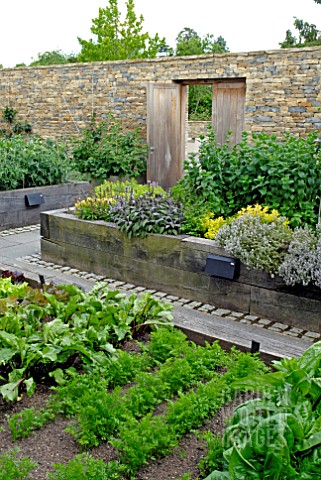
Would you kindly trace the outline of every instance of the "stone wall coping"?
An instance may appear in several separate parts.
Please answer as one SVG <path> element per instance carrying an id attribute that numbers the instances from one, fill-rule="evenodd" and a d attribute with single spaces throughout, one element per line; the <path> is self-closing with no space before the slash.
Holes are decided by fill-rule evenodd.
<path id="1" fill-rule="evenodd" d="M 132 59 L 107 61 L 71 63 L 55 65 L 16 67 L 11 67 L 0 69 L 0 75 L 9 71 L 24 70 L 45 70 L 62 69 L 66 68 L 70 69 L 72 68 L 77 70 L 80 66 L 88 65 L 99 68 L 106 64 L 107 65 L 113 64 L 114 65 L 139 64 L 148 63 L 166 63 L 171 61 L 171 59 L 176 62 L 186 63 L 191 60 L 225 58 L 258 56 L 262 55 L 275 56 L 273 55 L 288 57 L 291 53 L 314 52 L 319 50 L 321 55 L 321 46 L 317 46 L 313 47 L 292 48 L 282 49 L 264 50 L 244 52 L 234 52 L 220 53 L 196 55 L 153 58 Z"/>

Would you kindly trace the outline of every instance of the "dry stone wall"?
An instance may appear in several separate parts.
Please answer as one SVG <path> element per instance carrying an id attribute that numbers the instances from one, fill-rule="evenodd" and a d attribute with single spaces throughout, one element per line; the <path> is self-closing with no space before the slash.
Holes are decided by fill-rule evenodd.
<path id="1" fill-rule="evenodd" d="M 149 82 L 169 83 L 174 81 L 201 80 L 212 80 L 234 78 L 246 78 L 245 129 L 249 131 L 261 131 L 282 133 L 288 130 L 295 134 L 305 136 L 309 131 L 321 128 L 321 114 L 320 71 L 321 47 L 293 49 L 247 53 L 235 53 L 181 57 L 74 64 L 43 67 L 33 67 L 6 69 L 0 69 L 0 107 L 9 104 L 19 111 L 21 119 L 30 122 L 33 126 L 33 132 L 52 137 L 76 134 L 93 112 L 101 115 L 111 111 L 124 122 L 125 126 L 131 128 L 138 126 L 145 134 L 147 122 L 147 87 Z"/>

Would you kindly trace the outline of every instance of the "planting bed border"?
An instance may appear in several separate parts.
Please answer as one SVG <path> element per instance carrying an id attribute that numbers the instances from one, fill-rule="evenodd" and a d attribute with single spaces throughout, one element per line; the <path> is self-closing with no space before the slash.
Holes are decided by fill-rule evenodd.
<path id="1" fill-rule="evenodd" d="M 90 184 L 87 182 L 72 182 L 68 183 L 55 185 L 12 190 L 0 192 L 0 231 L 11 228 L 22 227 L 28 225 L 40 223 L 40 212 L 47 210 L 51 210 L 59 208 L 65 208 L 74 205 L 75 201 L 87 197 L 90 189 Z M 25 195 L 42 194 L 44 202 L 37 206 L 26 207 Z"/>
<path id="2" fill-rule="evenodd" d="M 272 278 L 268 273 L 248 268 L 241 262 L 239 278 L 233 280 L 211 277 L 203 273 L 208 254 L 229 256 L 222 248 L 216 247 L 212 241 L 189 236 L 175 236 L 151 234 L 144 238 L 134 238 L 130 239 L 113 224 L 101 221 L 92 222 L 79 219 L 65 209 L 41 213 L 41 251 L 43 260 L 65 265 L 153 289 L 160 290 L 175 295 L 233 310 L 267 318 L 316 332 L 321 332 L 321 291 L 316 288 L 286 286 L 280 277 Z"/>

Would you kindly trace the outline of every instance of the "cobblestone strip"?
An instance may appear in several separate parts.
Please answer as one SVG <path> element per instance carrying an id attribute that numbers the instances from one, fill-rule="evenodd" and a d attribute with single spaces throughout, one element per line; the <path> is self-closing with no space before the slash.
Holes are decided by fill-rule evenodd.
<path id="1" fill-rule="evenodd" d="M 36 230 L 40 230 L 40 224 L 36 224 L 34 225 L 30 225 L 22 227 L 18 227 L 18 228 L 4 230 L 0 231 L 0 237 L 3 237 L 17 234 L 27 232 Z"/>
<path id="2" fill-rule="evenodd" d="M 99 275 L 69 267 L 42 261 L 40 255 L 36 254 L 20 258 L 25 262 L 41 266 L 48 269 L 57 271 L 78 277 L 94 281 L 104 281 L 112 288 L 118 290 L 137 294 L 147 292 L 152 293 L 154 297 L 163 300 L 174 305 L 181 306 L 211 315 L 219 316 L 233 321 L 247 324 L 262 328 L 282 334 L 304 339 L 306 341 L 315 342 L 321 340 L 321 334 L 317 332 L 312 332 L 271 320 L 262 318 L 242 312 L 236 312 L 214 306 L 216 305 L 204 304 L 190 299 L 182 298 L 159 291 L 153 290 L 140 286 L 135 285 Z"/>

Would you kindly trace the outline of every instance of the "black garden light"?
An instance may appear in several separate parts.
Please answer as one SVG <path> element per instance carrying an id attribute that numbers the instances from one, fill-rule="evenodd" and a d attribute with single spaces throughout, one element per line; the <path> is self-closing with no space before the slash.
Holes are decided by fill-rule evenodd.
<path id="1" fill-rule="evenodd" d="M 44 197 L 42 193 L 32 193 L 30 194 L 26 194 L 25 197 L 25 203 L 26 207 L 35 207 L 45 203 Z"/>
<path id="2" fill-rule="evenodd" d="M 233 280 L 239 276 L 240 264 L 239 259 L 235 258 L 216 255 L 209 254 L 206 261 L 206 264 L 204 273 L 211 276 L 223 278 Z"/>

